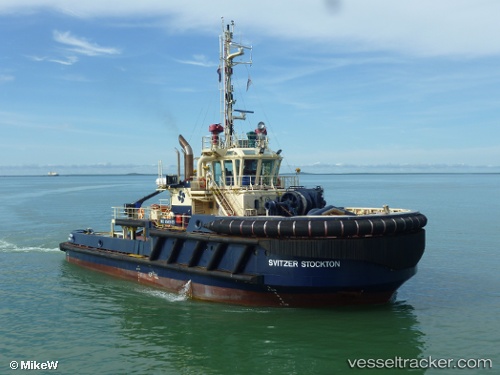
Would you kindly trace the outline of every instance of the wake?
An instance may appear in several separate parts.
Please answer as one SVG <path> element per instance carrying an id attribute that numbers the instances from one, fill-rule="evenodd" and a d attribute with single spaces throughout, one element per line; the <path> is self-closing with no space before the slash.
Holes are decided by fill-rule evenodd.
<path id="1" fill-rule="evenodd" d="M 60 251 L 58 247 L 54 248 L 50 248 L 37 246 L 21 246 L 8 242 L 4 240 L 0 239 L 0 252 L 6 253 L 11 252 L 56 252 Z"/>
<path id="2" fill-rule="evenodd" d="M 189 299 L 190 290 L 190 280 L 183 288 L 179 293 L 174 293 L 160 290 L 148 289 L 140 289 L 139 291 L 154 297 L 163 299 L 169 302 L 178 302 L 185 301 Z"/>

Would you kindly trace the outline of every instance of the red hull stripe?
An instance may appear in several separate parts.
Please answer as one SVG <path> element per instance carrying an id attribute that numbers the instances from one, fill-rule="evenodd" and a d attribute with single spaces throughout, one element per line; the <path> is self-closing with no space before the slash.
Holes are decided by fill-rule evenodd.
<path id="1" fill-rule="evenodd" d="M 270 287 L 263 291 L 259 292 L 192 283 L 186 292 L 186 281 L 162 277 L 155 274 L 129 270 L 85 261 L 67 255 L 68 262 L 124 279 L 135 281 L 142 284 L 161 288 L 174 293 L 185 292 L 189 298 L 200 300 L 234 304 L 246 306 L 273 307 L 322 307 L 348 305 L 379 304 L 390 301 L 394 292 L 369 293 L 357 292 L 347 292 L 316 294 L 311 293 L 303 294 L 281 293 Z"/>

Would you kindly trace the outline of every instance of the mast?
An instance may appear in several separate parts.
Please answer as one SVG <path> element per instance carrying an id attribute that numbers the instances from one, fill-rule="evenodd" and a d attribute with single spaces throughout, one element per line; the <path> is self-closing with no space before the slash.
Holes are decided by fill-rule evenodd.
<path id="1" fill-rule="evenodd" d="M 234 61 L 235 58 L 244 54 L 244 50 L 251 50 L 252 46 L 247 46 L 233 42 L 234 20 L 230 24 L 224 25 L 224 20 L 222 17 L 222 32 L 220 44 L 220 62 L 219 71 L 221 83 L 221 97 L 222 119 L 222 124 L 224 127 L 225 143 L 225 147 L 229 148 L 237 145 L 237 141 L 234 136 L 234 120 L 239 119 L 246 119 L 245 114 L 252 111 L 244 111 L 236 110 L 232 107 L 236 101 L 233 94 L 234 89 L 232 84 L 233 66 L 240 64 L 252 64 L 251 57 L 249 61 Z M 234 111 L 240 112 L 238 115 L 234 115 Z"/>

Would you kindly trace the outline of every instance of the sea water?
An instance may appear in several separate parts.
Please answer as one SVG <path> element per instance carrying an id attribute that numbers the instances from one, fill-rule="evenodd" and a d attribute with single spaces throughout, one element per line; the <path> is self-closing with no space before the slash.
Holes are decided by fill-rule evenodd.
<path id="1" fill-rule="evenodd" d="M 324 186 L 327 203 L 339 206 L 397 207 L 417 209 L 428 217 L 426 251 L 420 263 L 417 275 L 401 287 L 394 303 L 379 306 L 318 309 L 252 308 L 188 300 L 184 295 L 170 293 L 108 276 L 67 263 L 58 246 L 73 229 L 109 230 L 112 207 L 132 202 L 154 191 L 155 176 L 106 176 L 0 177 L 0 373 L 11 373 L 110 374 L 298 374 L 375 373 L 447 374 L 500 373 L 500 259 L 497 252 L 500 246 L 500 174 L 369 174 L 365 175 L 302 175 L 301 184 L 308 186 Z M 56 370 L 42 370 L 44 362 L 56 365 Z"/>

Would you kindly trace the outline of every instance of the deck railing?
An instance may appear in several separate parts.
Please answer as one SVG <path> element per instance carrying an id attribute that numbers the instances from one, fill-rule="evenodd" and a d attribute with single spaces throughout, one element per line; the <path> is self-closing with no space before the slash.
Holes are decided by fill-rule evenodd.
<path id="1" fill-rule="evenodd" d="M 260 189 L 273 188 L 286 189 L 292 186 L 296 186 L 299 184 L 299 180 L 298 176 L 294 175 L 277 175 L 279 176 L 264 175 L 257 177 L 254 175 L 241 175 L 241 181 L 237 181 L 234 177 L 227 177 L 224 185 L 223 180 L 219 181 L 220 186 L 221 185 L 229 186 L 238 185 L 234 182 L 240 182 L 239 186 L 244 188 L 247 187 L 250 189 Z"/>
<path id="2" fill-rule="evenodd" d="M 216 181 L 220 189 L 232 188 L 235 187 L 252 190 L 274 188 L 283 189 L 287 189 L 293 186 L 299 186 L 299 177 L 296 175 L 284 175 L 274 176 L 266 175 L 257 177 L 254 175 L 244 175 L 239 178 L 235 178 L 234 176 L 226 176 L 225 180 L 222 176 Z M 201 177 L 193 177 L 191 181 L 191 189 L 194 191 L 206 191 L 210 190 L 205 178 Z"/>
<path id="3" fill-rule="evenodd" d="M 233 134 L 233 138 L 237 144 L 237 146 L 241 148 L 245 148 L 266 147 L 269 141 L 269 137 L 261 138 L 250 138 L 245 134 Z M 225 138 L 222 134 L 217 136 L 202 136 L 202 150 L 209 150 L 213 147 L 219 148 L 223 148 L 225 145 Z"/>
<path id="4" fill-rule="evenodd" d="M 150 206 L 138 208 L 118 207 L 112 207 L 113 213 L 113 219 L 127 219 L 138 220 L 151 221 L 158 227 L 169 227 L 186 228 L 191 216 L 192 215 L 180 214 L 175 214 L 170 211 L 170 206 L 154 204 Z"/>

